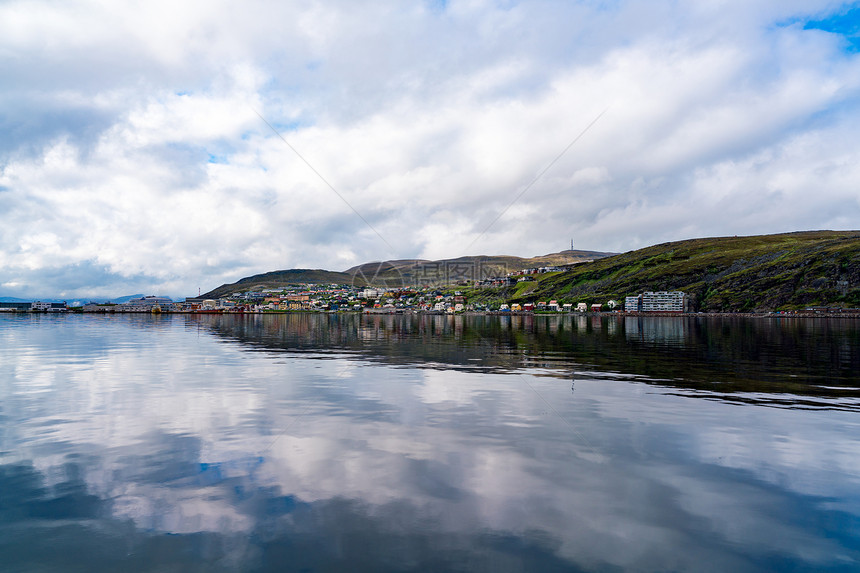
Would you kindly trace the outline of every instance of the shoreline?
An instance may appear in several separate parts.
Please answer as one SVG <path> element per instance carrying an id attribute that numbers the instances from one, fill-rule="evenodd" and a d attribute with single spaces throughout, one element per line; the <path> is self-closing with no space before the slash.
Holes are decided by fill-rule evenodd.
<path id="1" fill-rule="evenodd" d="M 77 310 L 34 310 L 0 309 L 1 314 L 48 314 L 53 315 L 66 314 L 109 315 L 141 314 L 154 315 L 248 315 L 256 316 L 267 315 L 308 314 L 354 314 L 382 316 L 389 315 L 471 316 L 506 316 L 510 317 L 545 316 L 565 317 L 570 316 L 644 318 L 822 318 L 842 318 L 855 319 L 860 318 L 860 312 L 798 311 L 786 311 L 757 313 L 749 312 L 591 312 L 511 311 L 465 311 L 454 313 L 408 309 L 328 310 L 238 311 L 226 310 L 194 311 L 163 311 L 159 313 L 148 311 L 93 311 L 85 312 Z"/>

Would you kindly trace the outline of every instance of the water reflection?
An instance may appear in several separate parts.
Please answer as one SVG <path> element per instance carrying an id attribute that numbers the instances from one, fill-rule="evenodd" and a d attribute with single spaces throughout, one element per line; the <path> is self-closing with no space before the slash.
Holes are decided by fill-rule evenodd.
<path id="1" fill-rule="evenodd" d="M 525 368 L 546 368 L 549 375 L 566 376 L 578 371 L 614 376 L 620 373 L 679 387 L 710 391 L 709 398 L 724 394 L 734 401 L 738 392 L 749 394 L 785 393 L 845 398 L 839 407 L 853 407 L 860 396 L 860 328 L 854 320 L 652 317 L 546 316 L 474 316 L 296 315 L 239 317 L 233 316 L 194 318 L 191 324 L 258 348 L 294 352 L 344 352 L 363 359 L 392 364 L 504 372 Z"/>
<path id="2" fill-rule="evenodd" d="M 655 345 L 684 346 L 689 337 L 688 328 L 689 320 L 670 317 L 639 317 L 624 317 L 624 324 L 625 333 L 628 340 L 648 343 Z"/>
<path id="3" fill-rule="evenodd" d="M 619 361 L 622 348 L 645 359 L 649 341 L 629 341 L 623 321 L 601 322 L 520 317 L 474 322 L 470 318 L 350 317 L 300 315 L 292 317 L 137 318 L 58 317 L 43 321 L 0 323 L 0 569 L 65 571 L 73 553 L 80 571 L 184 571 L 469 570 L 486 571 L 855 569 L 860 558 L 860 459 L 856 454 L 856 412 L 785 410 L 701 398 L 708 394 L 692 386 L 672 386 L 598 366 Z M 705 332 L 690 327 L 683 352 L 691 352 Z M 805 400 L 839 401 L 824 395 L 806 395 Z M 659 343 L 651 349 L 668 353 L 672 345 Z M 569 366 L 577 366 L 573 392 Z"/>

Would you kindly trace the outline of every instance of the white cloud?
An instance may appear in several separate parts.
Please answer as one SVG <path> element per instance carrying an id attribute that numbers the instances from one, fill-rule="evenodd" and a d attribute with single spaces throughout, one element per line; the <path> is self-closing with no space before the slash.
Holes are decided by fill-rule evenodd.
<path id="1" fill-rule="evenodd" d="M 0 117 L 0 193 L 1 283 L 23 285 L 2 295 L 72 293 L 77 297 L 110 289 L 167 291 L 178 296 L 257 272 L 293 267 L 344 268 L 366 260 L 487 253 L 534 255 L 563 249 L 572 235 L 583 248 L 622 250 L 693 236 L 852 227 L 860 212 L 855 191 L 860 62 L 833 33 L 804 29 L 803 21 L 839 10 L 834 2 L 697 3 L 623 1 L 609 7 L 546 0 L 541 2 L 448 2 L 444 10 L 429 10 L 426 4 L 321 2 L 304 5 L 151 2 L 143 4 L 12 2 L 0 5 L 0 69 L 7 81 L 0 100 L 8 113 Z M 254 112 L 262 113 L 300 154 L 394 247 L 385 244 Z M 550 169 L 473 246 L 469 244 L 552 162 Z M 604 109 L 606 113 L 554 164 L 553 160 Z M 81 276 L 74 289 L 47 279 L 67 276 L 72 269 Z M 100 269 L 87 284 L 86 269 Z"/>

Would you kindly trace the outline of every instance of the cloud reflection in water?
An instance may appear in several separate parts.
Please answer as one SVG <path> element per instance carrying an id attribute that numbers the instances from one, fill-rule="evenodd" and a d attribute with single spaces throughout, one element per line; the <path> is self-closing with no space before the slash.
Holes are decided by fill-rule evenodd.
<path id="1" fill-rule="evenodd" d="M 853 434 L 856 412 L 814 412 L 740 405 L 678 394 L 675 388 L 643 381 L 577 376 L 573 393 L 565 369 L 552 376 L 553 359 L 544 368 L 500 363 L 500 368 L 443 366 L 444 347 L 424 350 L 435 356 L 433 368 L 407 367 L 404 354 L 387 361 L 361 355 L 361 347 L 307 344 L 299 352 L 225 335 L 224 325 L 208 321 L 201 330 L 184 318 L 112 317 L 108 320 L 73 317 L 34 321 L 2 317 L 0 515 L 0 566 L 68 571 L 67 553 L 74 547 L 79 570 L 366 570 L 568 571 L 618 568 L 636 570 L 755 570 L 785 567 L 848 569 L 858 562 L 859 471 Z M 483 350 L 488 362 L 498 361 L 507 334 L 475 328 L 481 336 L 457 361 Z M 309 328 L 326 329 L 327 316 L 303 318 Z M 411 325 L 394 325 L 403 341 L 418 336 Z M 372 346 L 373 332 L 366 331 L 364 344 Z"/>

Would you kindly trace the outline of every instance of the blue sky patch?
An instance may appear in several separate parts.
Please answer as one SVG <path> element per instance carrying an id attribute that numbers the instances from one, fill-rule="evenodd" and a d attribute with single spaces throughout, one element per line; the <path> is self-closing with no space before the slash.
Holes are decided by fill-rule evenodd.
<path id="1" fill-rule="evenodd" d="M 803 29 L 808 30 L 819 30 L 843 36 L 847 42 L 847 51 L 854 53 L 860 51 L 860 4 L 853 3 L 848 5 L 844 6 L 843 10 L 821 19 L 814 20 L 810 20 L 804 24 Z"/>
<path id="2" fill-rule="evenodd" d="M 427 6 L 430 12 L 438 14 L 444 12 L 448 4 L 447 0 L 426 0 Z"/>
<path id="3" fill-rule="evenodd" d="M 293 132 L 297 131 L 301 128 L 307 127 L 311 124 L 298 120 L 292 120 L 294 121 L 280 122 L 271 122 L 272 126 L 281 134 L 288 132 Z"/>

